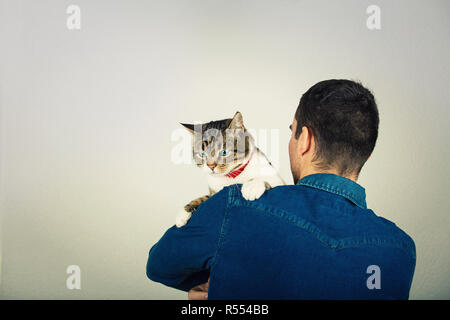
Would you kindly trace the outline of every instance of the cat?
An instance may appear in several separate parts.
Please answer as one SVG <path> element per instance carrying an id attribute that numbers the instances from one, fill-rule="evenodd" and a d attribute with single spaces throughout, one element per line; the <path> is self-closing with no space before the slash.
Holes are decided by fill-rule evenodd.
<path id="1" fill-rule="evenodd" d="M 193 136 L 193 157 L 196 164 L 206 172 L 209 189 L 209 194 L 193 200 L 185 206 L 183 211 L 176 217 L 176 226 L 181 227 L 185 225 L 199 206 L 203 202 L 226 186 L 234 184 L 242 184 L 241 192 L 244 199 L 251 201 L 257 199 L 267 190 L 286 183 L 283 180 L 262 151 L 255 144 L 254 139 L 244 126 L 242 114 L 238 110 L 232 118 L 215 121 L 197 125 L 181 123 Z"/>

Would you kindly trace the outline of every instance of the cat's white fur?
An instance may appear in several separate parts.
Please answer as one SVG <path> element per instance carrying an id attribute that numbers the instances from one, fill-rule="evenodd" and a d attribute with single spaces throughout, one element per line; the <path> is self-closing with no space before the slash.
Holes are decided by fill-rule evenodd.
<path id="1" fill-rule="evenodd" d="M 223 189 L 225 187 L 234 184 L 242 184 L 242 188 L 241 190 L 243 198 L 251 201 L 259 198 L 265 192 L 267 183 L 272 188 L 285 184 L 283 180 L 273 166 L 269 162 L 264 154 L 252 144 L 251 148 L 252 150 L 242 164 L 244 164 L 251 158 L 244 170 L 239 175 L 234 178 L 226 177 L 226 174 L 218 174 L 213 172 L 204 164 L 204 169 L 208 174 L 207 179 L 209 187 L 216 193 Z M 190 218 L 192 213 L 183 210 L 176 218 L 176 226 L 179 227 L 184 226 Z"/>

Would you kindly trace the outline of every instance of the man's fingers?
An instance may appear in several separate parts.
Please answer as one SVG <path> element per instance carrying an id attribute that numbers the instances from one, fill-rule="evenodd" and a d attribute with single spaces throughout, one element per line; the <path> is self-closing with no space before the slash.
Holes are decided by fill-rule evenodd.
<path id="1" fill-rule="evenodd" d="M 193 289 L 191 289 L 188 293 L 188 299 L 191 300 L 207 300 L 208 293 L 204 291 L 197 291 Z"/>
<path id="2" fill-rule="evenodd" d="M 209 283 L 208 282 L 206 283 L 199 285 L 200 289 L 204 291 L 208 291 L 209 287 Z"/>
<path id="3" fill-rule="evenodd" d="M 207 300 L 208 296 L 209 283 L 209 279 L 208 278 L 208 282 L 201 284 L 189 290 L 188 295 L 188 299 L 191 300 Z"/>

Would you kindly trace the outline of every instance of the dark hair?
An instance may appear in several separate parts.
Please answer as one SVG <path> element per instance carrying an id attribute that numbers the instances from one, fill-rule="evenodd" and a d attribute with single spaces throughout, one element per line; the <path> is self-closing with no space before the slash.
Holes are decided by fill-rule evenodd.
<path id="1" fill-rule="evenodd" d="M 307 91 L 301 98 L 295 116 L 297 123 L 295 137 L 299 138 L 303 125 L 311 130 L 316 144 L 316 151 L 313 160 L 318 168 L 323 169 L 336 168 L 341 175 L 352 173 L 358 174 L 374 149 L 378 134 L 379 118 L 377 106 L 374 97 L 371 92 L 359 83 L 348 80 L 326 80 L 316 84 Z"/>

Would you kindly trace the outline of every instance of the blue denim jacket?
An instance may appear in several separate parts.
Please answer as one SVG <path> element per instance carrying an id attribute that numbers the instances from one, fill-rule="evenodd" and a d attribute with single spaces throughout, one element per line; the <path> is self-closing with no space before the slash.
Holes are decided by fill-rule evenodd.
<path id="1" fill-rule="evenodd" d="M 364 188 L 352 180 L 332 174 L 314 174 L 302 178 L 296 185 L 280 186 L 268 191 L 258 200 L 246 201 L 241 195 L 239 184 L 226 187 L 201 205 L 186 225 L 180 228 L 172 226 L 150 250 L 147 265 L 147 275 L 150 279 L 178 289 L 186 291 L 210 278 L 208 299 L 408 299 L 416 261 L 414 241 L 393 223 L 376 215 L 366 205 Z"/>

